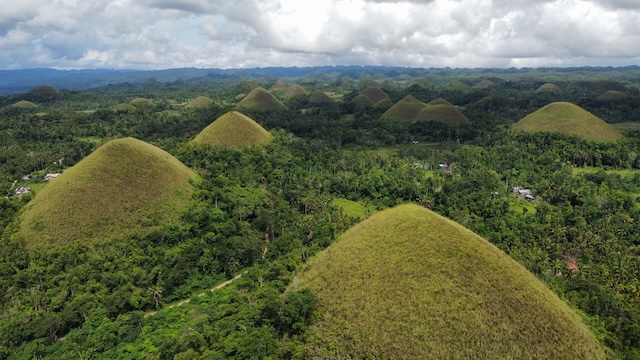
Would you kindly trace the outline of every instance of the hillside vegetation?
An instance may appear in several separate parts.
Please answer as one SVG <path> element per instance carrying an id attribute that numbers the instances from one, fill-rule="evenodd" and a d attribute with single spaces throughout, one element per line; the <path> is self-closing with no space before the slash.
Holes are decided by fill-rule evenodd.
<path id="1" fill-rule="evenodd" d="M 108 142 L 45 186 L 28 205 L 22 215 L 19 234 L 26 241 L 27 247 L 33 249 L 42 247 L 61 246 L 76 241 L 91 242 L 124 236 L 133 232 L 154 229 L 178 219 L 189 200 L 192 189 L 190 181 L 196 179 L 196 174 L 164 150 L 134 138 L 124 138 Z"/>
<path id="2" fill-rule="evenodd" d="M 370 358 L 461 359 L 530 359 L 543 357 L 557 359 L 604 359 L 603 350 L 588 328 L 570 308 L 522 266 L 485 240 L 462 226 L 418 205 L 403 205 L 376 214 L 349 230 L 332 245 L 312 259 L 291 288 L 309 288 L 318 296 L 319 318 L 309 329 L 307 350 L 311 358 L 357 359 Z"/>
<path id="3" fill-rule="evenodd" d="M 388 109 L 382 116 L 385 118 L 393 120 L 414 120 L 417 116 L 427 105 L 413 96 L 412 95 L 408 95 L 402 99 Z"/>
<path id="4" fill-rule="evenodd" d="M 416 119 L 423 121 L 436 121 L 441 122 L 447 124 L 453 124 L 457 125 L 462 124 L 466 124 L 470 123 L 469 119 L 457 109 L 455 107 L 443 104 L 438 105 L 428 105 L 423 109 L 416 115 Z"/>
<path id="5" fill-rule="evenodd" d="M 200 96 L 198 97 L 187 104 L 187 107 L 192 108 L 205 108 L 210 106 L 214 104 L 214 101 L 210 98 L 206 96 Z"/>
<path id="6" fill-rule="evenodd" d="M 543 107 L 535 112 L 528 115 L 512 126 L 512 130 L 517 133 L 520 132 L 554 132 L 569 135 L 576 135 L 588 140 L 603 141 L 613 141 L 621 138 L 624 136 L 610 125 L 601 119 L 589 112 L 574 104 L 565 102 L 554 102 Z"/>
<path id="7" fill-rule="evenodd" d="M 207 144 L 215 146 L 226 146 L 240 148 L 263 144 L 270 142 L 272 137 L 270 133 L 252 119 L 241 113 L 236 111 L 232 111 L 221 116 L 208 126 L 194 138 L 193 143 Z"/>

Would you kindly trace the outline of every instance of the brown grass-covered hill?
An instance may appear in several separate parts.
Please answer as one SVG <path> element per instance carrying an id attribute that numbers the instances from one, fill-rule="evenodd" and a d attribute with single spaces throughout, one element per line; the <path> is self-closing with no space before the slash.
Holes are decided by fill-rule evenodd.
<path id="1" fill-rule="evenodd" d="M 381 100 L 386 99 L 390 99 L 388 95 L 381 89 L 377 87 L 372 86 L 368 86 L 358 94 L 363 95 L 364 95 L 368 97 L 375 103 Z"/>
<path id="2" fill-rule="evenodd" d="M 151 106 L 155 103 L 152 100 L 144 98 L 133 98 L 129 103 L 134 106 L 138 107 L 145 106 Z"/>
<path id="3" fill-rule="evenodd" d="M 427 105 L 413 96 L 411 95 L 407 95 L 402 99 L 395 104 L 385 112 L 382 116 L 387 119 L 394 120 L 415 120 L 417 116 Z"/>
<path id="4" fill-rule="evenodd" d="M 562 91 L 558 86 L 552 83 L 545 83 L 536 90 L 537 93 L 547 92 L 558 93 Z"/>
<path id="5" fill-rule="evenodd" d="M 288 290 L 310 288 L 318 299 L 318 316 L 307 332 L 306 351 L 309 359 L 605 359 L 603 350 L 590 330 L 573 311 L 538 279 L 517 262 L 484 239 L 460 225 L 418 205 L 402 205 L 374 215 L 348 230 L 333 244 L 310 260 Z"/>
<path id="6" fill-rule="evenodd" d="M 469 119 L 461 112 L 455 107 L 443 104 L 437 105 L 428 105 L 416 115 L 416 120 L 427 121 L 436 121 L 448 124 L 457 125 L 470 123 Z"/>
<path id="7" fill-rule="evenodd" d="M 245 108 L 257 111 L 277 111 L 285 109 L 285 105 L 276 98 L 268 91 L 261 87 L 256 87 L 239 102 L 238 107 Z"/>
<path id="8" fill-rule="evenodd" d="M 206 96 L 200 96 L 195 99 L 189 102 L 186 107 L 191 108 L 206 108 L 212 106 L 215 102 L 210 98 Z"/>
<path id="9" fill-rule="evenodd" d="M 39 106 L 34 103 L 29 101 L 23 100 L 21 100 L 12 105 L 14 107 L 22 109 L 31 109 L 36 108 Z"/>
<path id="10" fill-rule="evenodd" d="M 597 100 L 605 102 L 612 102 L 617 101 L 624 100 L 630 97 L 629 95 L 624 92 L 615 90 L 609 90 L 597 97 Z"/>
<path id="11" fill-rule="evenodd" d="M 308 101 L 310 105 L 315 105 L 330 104 L 334 102 L 332 98 L 327 95 L 326 93 L 318 91 L 319 92 L 315 92 L 309 97 Z"/>
<path id="12" fill-rule="evenodd" d="M 441 98 L 437 98 L 439 99 L 435 99 L 428 102 L 427 105 L 444 105 L 453 106 L 453 104 L 446 100 Z"/>
<path id="13" fill-rule="evenodd" d="M 464 90 L 467 88 L 467 85 L 462 82 L 458 80 L 452 80 L 444 84 L 444 89 L 449 90 L 455 90 L 459 91 Z"/>
<path id="14" fill-rule="evenodd" d="M 555 102 L 545 106 L 523 118 L 512 127 L 512 132 L 552 132 L 570 135 L 576 135 L 588 140 L 603 141 L 613 141 L 621 138 L 624 136 L 610 125 L 601 119 L 589 112 L 574 104 L 566 102 Z"/>
<path id="15" fill-rule="evenodd" d="M 302 95 L 308 95 L 309 93 L 304 87 L 298 84 L 292 84 L 287 90 L 287 96 L 290 97 Z"/>
<path id="16" fill-rule="evenodd" d="M 145 232 L 178 220 L 182 211 L 188 205 L 193 189 L 191 181 L 196 179 L 197 175 L 174 157 L 160 148 L 133 138 L 125 138 L 109 141 L 45 186 L 26 207 L 20 218 L 20 227 L 18 233 L 24 240 L 29 249 L 67 245 L 75 241 L 90 242 L 106 241 L 113 237 L 122 237 L 137 231 Z"/>
<path id="17" fill-rule="evenodd" d="M 360 108 L 364 108 L 369 106 L 373 106 L 375 104 L 373 100 L 367 96 L 365 95 L 360 94 L 353 98 L 351 101 L 356 107 Z"/>
<path id="18" fill-rule="evenodd" d="M 193 140 L 194 143 L 228 147 L 243 148 L 263 144 L 270 142 L 272 138 L 271 134 L 255 121 L 240 112 L 232 111 L 221 116 L 199 133 Z"/>
<path id="19" fill-rule="evenodd" d="M 373 106 L 374 108 L 382 111 L 386 111 L 390 109 L 394 104 L 390 99 L 382 99 L 374 104 Z"/>

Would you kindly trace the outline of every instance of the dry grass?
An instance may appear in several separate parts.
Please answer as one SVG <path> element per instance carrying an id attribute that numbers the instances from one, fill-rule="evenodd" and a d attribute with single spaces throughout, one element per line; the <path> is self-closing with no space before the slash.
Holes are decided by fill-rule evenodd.
<path id="1" fill-rule="evenodd" d="M 190 181 L 198 177 L 195 173 L 162 149 L 133 138 L 126 138 L 110 141 L 50 182 L 27 206 L 21 217 L 19 235 L 25 239 L 28 248 L 62 246 L 75 241 L 91 242 L 107 240 L 112 237 L 121 237 L 136 231 L 147 231 L 177 220 L 190 199 L 192 188 Z"/>
<path id="2" fill-rule="evenodd" d="M 32 102 L 24 100 L 21 100 L 12 105 L 14 107 L 22 109 L 28 109 L 35 108 L 39 105 L 37 105 Z"/>
<path id="3" fill-rule="evenodd" d="M 435 99 L 427 103 L 427 105 L 444 105 L 453 106 L 453 104 L 446 100 L 441 98 L 437 98 L 439 99 Z"/>
<path id="4" fill-rule="evenodd" d="M 206 96 L 200 96 L 188 103 L 187 107 L 192 108 L 205 108 L 213 105 L 214 101 L 210 98 Z"/>
<path id="5" fill-rule="evenodd" d="M 486 89 L 495 86 L 495 85 L 496 84 L 489 80 L 483 80 L 481 81 L 475 85 L 474 84 L 474 88 L 481 89 Z"/>
<path id="6" fill-rule="evenodd" d="M 629 95 L 623 92 L 614 90 L 609 90 L 597 97 L 597 100 L 602 101 L 616 101 L 623 100 L 629 97 Z"/>
<path id="7" fill-rule="evenodd" d="M 372 99 L 365 95 L 360 94 L 353 98 L 351 101 L 356 107 L 360 107 L 362 108 L 374 105 L 374 101 Z"/>
<path id="8" fill-rule="evenodd" d="M 452 106 L 442 104 L 438 105 L 429 105 L 424 108 L 416 117 L 417 120 L 426 121 L 436 121 L 448 124 L 458 125 L 462 124 L 466 124 L 470 123 L 469 119 L 463 114 L 459 110 Z"/>
<path id="9" fill-rule="evenodd" d="M 409 95 L 399 101 L 386 111 L 382 116 L 387 119 L 396 120 L 415 120 L 418 115 L 421 111 L 427 107 L 427 105 L 413 96 Z"/>
<path id="10" fill-rule="evenodd" d="M 323 92 L 317 91 L 319 92 L 314 92 L 309 98 L 308 100 L 309 104 L 316 105 L 325 104 L 329 104 L 334 102 L 334 100 L 329 96 Z"/>
<path id="11" fill-rule="evenodd" d="M 373 86 L 368 86 L 358 94 L 363 95 L 364 95 L 368 97 L 375 103 L 381 100 L 386 99 L 390 99 L 388 95 L 381 89 L 377 87 Z"/>
<path id="12" fill-rule="evenodd" d="M 285 108 L 284 104 L 277 99 L 268 91 L 261 87 L 256 87 L 245 97 L 239 102 L 238 106 L 258 111 L 277 111 L 284 110 Z"/>
<path id="13" fill-rule="evenodd" d="M 467 85 L 458 80 L 451 80 L 444 85 L 444 88 L 448 90 L 465 90 L 467 87 Z"/>
<path id="14" fill-rule="evenodd" d="M 221 116 L 208 126 L 194 138 L 193 143 L 206 144 L 217 146 L 225 146 L 239 148 L 249 147 L 270 142 L 272 137 L 263 127 L 250 118 L 236 111 L 232 111 Z"/>
<path id="15" fill-rule="evenodd" d="M 514 124 L 512 128 L 513 132 L 555 132 L 570 135 L 576 135 L 588 140 L 603 141 L 613 141 L 621 138 L 624 136 L 610 125 L 601 119 L 589 112 L 574 104 L 565 102 L 554 102 L 521 119 L 518 123 Z"/>
<path id="16" fill-rule="evenodd" d="M 319 297 L 319 317 L 310 328 L 307 340 L 308 357 L 312 359 L 494 359 L 602 359 L 606 356 L 590 330 L 567 305 L 522 266 L 485 240 L 458 224 L 417 205 L 404 205 L 375 214 L 346 232 L 338 241 L 312 259 L 290 289 L 308 287 Z"/>
<path id="17" fill-rule="evenodd" d="M 552 83 L 545 83 L 536 90 L 536 92 L 540 93 L 541 92 L 561 92 L 562 90 L 556 85 Z"/>
<path id="18" fill-rule="evenodd" d="M 390 109 L 394 104 L 393 103 L 390 99 L 383 99 L 375 103 L 373 107 L 380 110 L 386 111 Z"/>

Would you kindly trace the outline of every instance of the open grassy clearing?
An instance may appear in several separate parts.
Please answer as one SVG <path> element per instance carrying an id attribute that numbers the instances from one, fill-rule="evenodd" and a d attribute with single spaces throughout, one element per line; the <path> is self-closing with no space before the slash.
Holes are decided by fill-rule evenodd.
<path id="1" fill-rule="evenodd" d="M 619 123 L 611 123 L 610 125 L 620 132 L 628 136 L 632 133 L 635 132 L 640 131 L 640 122 L 621 122 Z"/>
<path id="2" fill-rule="evenodd" d="M 318 296 L 318 318 L 308 332 L 307 350 L 310 358 L 389 358 L 442 359 L 531 359 L 541 357 L 559 359 L 605 359 L 604 352 L 592 333 L 575 312 L 521 265 L 488 242 L 464 227 L 431 211 L 416 205 L 403 205 L 375 214 L 347 231 L 331 246 L 317 255 L 305 265 L 302 274 L 290 285 L 290 290 L 308 287 Z"/>
<path id="3" fill-rule="evenodd" d="M 510 200 L 509 203 L 509 210 L 516 215 L 534 215 L 537 211 L 536 207 L 534 202 L 530 201 L 518 197 Z"/>
<path id="4" fill-rule="evenodd" d="M 332 204 L 341 207 L 345 215 L 362 220 L 368 217 L 373 214 L 377 211 L 373 205 L 366 206 L 360 202 L 353 201 L 346 199 L 342 198 L 338 198 L 333 200 Z"/>
<path id="5" fill-rule="evenodd" d="M 375 149 L 346 148 L 344 150 L 345 154 L 352 154 L 356 153 L 365 154 L 376 155 L 386 159 L 398 155 L 399 150 L 406 149 L 429 149 L 436 150 L 441 148 L 441 143 L 419 143 L 417 144 L 404 144 L 387 147 L 382 147 Z"/>
<path id="6" fill-rule="evenodd" d="M 635 175 L 640 173 L 640 169 L 607 169 L 596 167 L 574 167 L 571 172 L 575 175 L 579 175 L 589 173 L 596 173 L 600 171 L 600 170 L 604 170 L 607 174 L 616 174 L 622 177 L 626 177 Z"/>

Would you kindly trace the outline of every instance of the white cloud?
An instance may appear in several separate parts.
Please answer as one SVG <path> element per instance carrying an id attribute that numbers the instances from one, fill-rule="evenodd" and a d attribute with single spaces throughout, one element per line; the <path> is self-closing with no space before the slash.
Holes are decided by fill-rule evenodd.
<path id="1" fill-rule="evenodd" d="M 636 0 L 443 0 L 417 1 L 371 0 L 316 0 L 312 3 L 293 0 L 236 0 L 231 2 L 218 0 L 98 0 L 90 1 L 68 0 L 22 0 L 0 11 L 0 68 L 45 66 L 63 68 L 85 67 L 162 68 L 190 66 L 209 67 L 295 66 L 333 64 L 382 64 L 386 65 L 471 67 L 597 65 L 629 65 L 640 60 L 640 2 Z"/>

